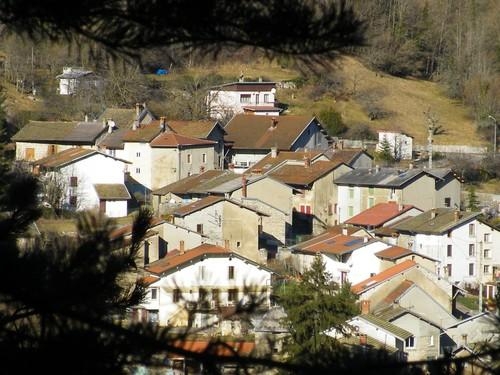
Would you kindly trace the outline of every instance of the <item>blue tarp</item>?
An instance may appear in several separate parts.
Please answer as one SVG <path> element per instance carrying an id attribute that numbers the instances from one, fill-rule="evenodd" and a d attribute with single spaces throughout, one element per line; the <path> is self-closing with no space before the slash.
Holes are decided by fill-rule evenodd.
<path id="1" fill-rule="evenodd" d="M 158 69 L 156 72 L 157 75 L 164 75 L 168 74 L 168 70 L 166 69 Z"/>

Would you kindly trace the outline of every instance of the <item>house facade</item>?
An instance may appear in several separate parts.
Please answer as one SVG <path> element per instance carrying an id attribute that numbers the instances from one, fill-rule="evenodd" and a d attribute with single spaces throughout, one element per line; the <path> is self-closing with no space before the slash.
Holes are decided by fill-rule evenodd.
<path id="1" fill-rule="evenodd" d="M 266 115 L 279 116 L 282 109 L 275 106 L 276 83 L 272 82 L 247 82 L 240 80 L 241 81 L 226 84 L 212 88 L 209 92 L 206 99 L 207 107 L 211 118 L 220 119 L 226 118 L 236 114 L 247 112 L 258 115 Z"/>
<path id="2" fill-rule="evenodd" d="M 150 264 L 146 269 L 149 274 L 149 281 L 147 297 L 144 302 L 139 308 L 147 315 L 149 320 L 154 321 L 163 326 L 188 326 L 188 315 L 187 310 L 199 307 L 200 312 L 196 313 L 193 323 L 194 327 L 205 327 L 221 320 L 220 309 L 224 307 L 233 307 L 250 301 L 253 296 L 261 302 L 261 307 L 265 309 L 270 308 L 270 301 L 273 272 L 265 267 L 231 250 L 213 245 L 204 244 L 190 250 L 172 255 Z"/>
<path id="3" fill-rule="evenodd" d="M 384 147 L 388 147 L 392 157 L 396 160 L 411 160 L 413 156 L 412 157 L 413 145 L 413 137 L 400 132 L 386 131 L 382 130 L 378 132 L 378 143 L 376 146 L 376 151 L 378 152 L 382 151 Z"/>
<path id="4" fill-rule="evenodd" d="M 97 209 L 111 217 L 118 217 L 127 216 L 127 202 L 131 197 L 124 184 L 124 172 L 128 162 L 93 150 L 78 148 L 74 148 L 46 157 L 34 162 L 34 167 L 41 175 L 46 184 L 56 183 L 62 190 L 61 202 L 62 208 L 73 210 L 84 210 Z"/>
<path id="5" fill-rule="evenodd" d="M 82 69 L 84 68 L 70 67 L 63 67 L 63 73 L 55 77 L 59 80 L 59 87 L 58 91 L 60 95 L 75 95 L 78 91 L 89 90 L 96 90 L 101 88 L 104 81 L 92 71 Z"/>

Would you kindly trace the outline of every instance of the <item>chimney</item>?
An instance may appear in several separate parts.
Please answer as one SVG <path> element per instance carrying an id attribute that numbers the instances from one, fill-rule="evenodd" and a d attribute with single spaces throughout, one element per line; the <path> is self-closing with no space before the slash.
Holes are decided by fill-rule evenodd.
<path id="1" fill-rule="evenodd" d="M 362 345 L 367 345 L 367 334 L 361 333 L 359 335 L 359 344 Z"/>
<path id="2" fill-rule="evenodd" d="M 112 133 L 115 126 L 115 122 L 111 118 L 107 121 L 108 125 L 108 133 Z"/>
<path id="3" fill-rule="evenodd" d="M 368 236 L 364 236 L 363 238 L 363 242 L 366 243 L 368 242 L 369 238 Z"/>
<path id="4" fill-rule="evenodd" d="M 165 117 L 161 116 L 163 117 L 160 117 L 160 126 L 161 132 L 165 132 L 166 128 L 166 124 Z"/>
<path id="5" fill-rule="evenodd" d="M 141 105 L 140 103 L 136 103 L 136 115 L 139 116 L 141 112 L 142 108 L 141 109 Z"/>
<path id="6" fill-rule="evenodd" d="M 348 235 L 348 231 L 347 226 L 343 226 L 342 229 L 342 235 L 348 236 L 346 235 Z"/>
<path id="7" fill-rule="evenodd" d="M 245 175 L 242 175 L 242 197 L 245 198 L 247 197 L 247 179 Z"/>
<path id="8" fill-rule="evenodd" d="M 135 130 L 133 131 L 137 130 L 137 129 L 139 126 L 139 122 L 138 120 L 134 120 L 132 128 L 132 130 Z"/>
<path id="9" fill-rule="evenodd" d="M 85 114 L 84 118 L 84 122 L 88 122 L 88 114 Z"/>
<path id="10" fill-rule="evenodd" d="M 398 211 L 402 211 L 404 207 L 405 206 L 401 203 L 398 203 Z"/>
<path id="11" fill-rule="evenodd" d="M 104 118 L 102 121 L 102 127 L 105 128 L 107 127 L 107 119 Z"/>
<path id="12" fill-rule="evenodd" d="M 179 250 L 180 254 L 184 254 L 185 252 L 185 244 L 184 240 L 180 240 L 179 245 Z"/>
<path id="13" fill-rule="evenodd" d="M 309 168 L 311 165 L 311 160 L 309 156 L 304 156 L 304 164 L 305 168 Z"/>
<path id="14" fill-rule="evenodd" d="M 224 241 L 224 248 L 228 250 L 229 250 L 230 246 L 229 245 L 229 241 L 230 240 L 226 239 Z"/>
<path id="15" fill-rule="evenodd" d="M 409 166 L 408 167 L 410 170 L 413 169 L 414 166 L 413 163 L 409 163 Z"/>
<path id="16" fill-rule="evenodd" d="M 363 300 L 359 303 L 361 303 L 361 314 L 365 315 L 370 313 L 370 300 Z"/>
<path id="17" fill-rule="evenodd" d="M 431 210 L 430 217 L 431 219 L 435 219 L 436 215 L 436 209 L 434 208 L 432 209 Z"/>
<path id="18" fill-rule="evenodd" d="M 460 216 L 460 212 L 457 208 L 454 212 L 454 220 L 457 221 L 460 219 L 461 215 Z"/>
<path id="19" fill-rule="evenodd" d="M 276 158 L 278 154 L 278 151 L 277 146 L 273 146 L 272 148 L 271 146 L 271 156 L 272 158 Z"/>
<path id="20" fill-rule="evenodd" d="M 377 174 L 380 170 L 380 167 L 381 166 L 377 165 L 375 167 L 375 171 Z"/>
<path id="21" fill-rule="evenodd" d="M 272 124 L 271 126 L 273 129 L 277 127 L 278 120 L 274 117 L 272 117 L 271 122 L 272 120 Z"/>

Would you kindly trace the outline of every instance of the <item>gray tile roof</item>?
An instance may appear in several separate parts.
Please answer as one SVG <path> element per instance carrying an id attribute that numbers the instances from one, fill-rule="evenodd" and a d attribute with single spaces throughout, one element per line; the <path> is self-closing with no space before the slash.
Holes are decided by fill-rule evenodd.
<path id="1" fill-rule="evenodd" d="M 127 189 L 124 184 L 94 184 L 94 187 L 99 198 L 103 200 L 127 200 L 132 199 Z"/>
<path id="2" fill-rule="evenodd" d="M 357 317 L 360 319 L 362 319 L 382 329 L 403 340 L 413 336 L 412 333 L 391 323 L 372 314 L 365 314 Z"/>
<path id="3" fill-rule="evenodd" d="M 89 144 L 93 145 L 97 139 L 105 130 L 100 122 L 63 122 L 41 121 L 30 121 L 13 136 L 11 140 L 18 142 L 28 142 L 41 143 L 48 142 L 64 144 L 73 144 L 77 145 L 84 144 Z"/>

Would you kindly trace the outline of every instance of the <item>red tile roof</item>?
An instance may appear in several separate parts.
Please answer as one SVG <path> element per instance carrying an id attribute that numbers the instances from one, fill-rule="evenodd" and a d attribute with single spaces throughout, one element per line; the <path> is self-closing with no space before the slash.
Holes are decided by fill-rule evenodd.
<path id="1" fill-rule="evenodd" d="M 307 253 L 321 253 L 338 255 L 351 252 L 363 246 L 368 242 L 362 237 L 351 236 L 326 232 L 315 237 L 307 241 L 298 244 L 293 247 L 294 250 L 298 250 Z M 373 240 L 368 241 L 373 242 Z"/>
<path id="2" fill-rule="evenodd" d="M 417 266 L 417 263 L 411 260 L 407 260 L 387 269 L 371 277 L 356 284 L 351 287 L 352 292 L 356 294 L 361 294 L 366 291 L 392 278 L 397 275 Z"/>
<path id="3" fill-rule="evenodd" d="M 346 223 L 354 225 L 365 226 L 377 227 L 381 226 L 388 221 L 391 220 L 415 207 L 412 205 L 400 205 L 395 202 L 387 202 L 385 203 L 380 203 L 370 208 L 365 210 L 359 214 L 353 217 L 346 221 Z"/>
<path id="4" fill-rule="evenodd" d="M 184 264 L 191 262 L 197 258 L 201 259 L 204 255 L 215 256 L 228 256 L 233 253 L 228 249 L 223 248 L 215 245 L 207 244 L 202 244 L 190 250 L 173 254 L 168 253 L 165 257 L 149 264 L 145 267 L 148 271 L 154 274 L 161 274 L 169 272 Z"/>
<path id="5" fill-rule="evenodd" d="M 192 137 L 189 137 L 171 132 L 164 132 L 153 139 L 150 143 L 150 147 L 164 147 L 168 148 L 182 146 L 197 146 L 206 145 L 208 146 L 216 144 L 216 142 Z"/>
<path id="6" fill-rule="evenodd" d="M 407 291 L 412 287 L 413 287 L 414 283 L 409 280 L 405 280 L 401 283 L 386 296 L 382 301 L 386 304 L 392 304 L 396 301 Z"/>
<path id="7" fill-rule="evenodd" d="M 207 353 L 221 357 L 249 356 L 255 349 L 255 342 L 251 341 L 235 341 L 213 342 L 201 340 L 177 340 L 169 344 L 172 346 L 181 350 L 196 353 Z M 177 354 L 171 353 L 170 357 Z"/>

